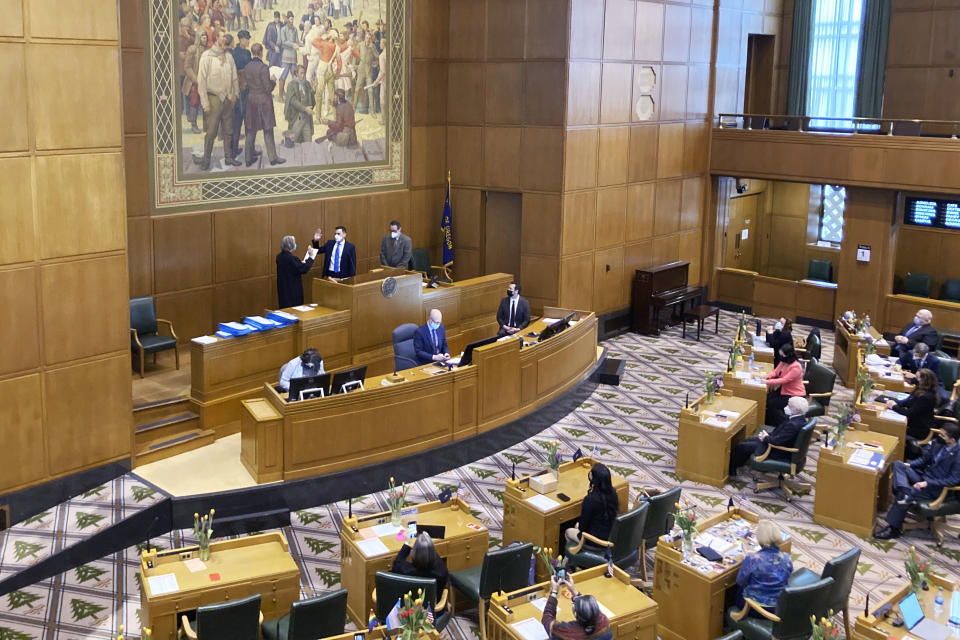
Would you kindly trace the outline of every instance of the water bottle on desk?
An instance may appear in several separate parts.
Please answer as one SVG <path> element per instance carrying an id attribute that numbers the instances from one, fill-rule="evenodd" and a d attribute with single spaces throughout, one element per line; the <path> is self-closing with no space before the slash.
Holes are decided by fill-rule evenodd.
<path id="1" fill-rule="evenodd" d="M 753 370 L 754 368 L 754 360 L 755 356 L 752 348 L 751 351 L 749 362 L 749 370 Z"/>
<path id="2" fill-rule="evenodd" d="M 939 616 L 943 612 L 944 596 L 943 588 L 942 586 L 938 588 L 938 591 L 934 601 L 934 607 L 935 615 Z"/>

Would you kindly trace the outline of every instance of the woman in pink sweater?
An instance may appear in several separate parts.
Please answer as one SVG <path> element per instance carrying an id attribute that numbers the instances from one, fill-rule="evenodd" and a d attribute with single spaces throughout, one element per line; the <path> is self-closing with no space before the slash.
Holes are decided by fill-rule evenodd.
<path id="1" fill-rule="evenodd" d="M 790 398 L 796 396 L 805 397 L 806 393 L 802 379 L 803 373 L 802 366 L 798 360 L 792 344 L 786 343 L 779 348 L 780 362 L 771 373 L 767 375 L 765 382 L 769 389 L 767 394 L 765 424 L 778 425 L 787 419 L 784 410 Z"/>

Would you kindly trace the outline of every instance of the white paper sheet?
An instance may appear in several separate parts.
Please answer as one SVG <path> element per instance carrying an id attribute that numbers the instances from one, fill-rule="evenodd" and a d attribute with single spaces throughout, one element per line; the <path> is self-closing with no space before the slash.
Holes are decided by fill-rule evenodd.
<path id="1" fill-rule="evenodd" d="M 751 386 L 762 387 L 766 386 L 765 381 L 761 379 L 755 378 L 750 378 L 752 379 L 745 380 L 744 383 Z"/>
<path id="2" fill-rule="evenodd" d="M 208 336 L 204 335 L 206 336 L 201 336 L 193 338 L 192 341 L 201 344 L 209 344 L 213 343 L 218 342 L 217 338 L 212 336 Z"/>
<path id="3" fill-rule="evenodd" d="M 707 425 L 714 427 L 721 428 L 728 428 L 731 424 L 731 420 L 722 420 L 716 417 L 712 417 L 702 421 Z"/>
<path id="4" fill-rule="evenodd" d="M 534 618 L 527 618 L 526 620 L 510 624 L 520 637 L 526 640 L 549 640 L 549 637 L 545 631 L 542 623 Z"/>
<path id="5" fill-rule="evenodd" d="M 294 321 L 298 320 L 298 317 L 294 315 L 287 312 L 278 310 L 273 312 L 276 315 L 290 321 Z"/>
<path id="6" fill-rule="evenodd" d="M 560 503 L 546 496 L 539 494 L 535 495 L 526 499 L 526 502 L 537 509 L 544 512 L 549 511 L 561 505 Z"/>
<path id="7" fill-rule="evenodd" d="M 390 551 L 379 538 L 372 538 L 374 539 L 364 540 L 357 543 L 357 546 L 366 557 L 372 557 L 388 553 Z"/>
<path id="8" fill-rule="evenodd" d="M 190 572 L 195 573 L 203 571 L 207 568 L 206 564 L 198 558 L 192 558 L 184 562 L 184 565 Z"/>
<path id="9" fill-rule="evenodd" d="M 880 418 L 903 423 L 907 423 L 907 417 L 889 409 L 887 409 L 880 414 Z"/>
<path id="10" fill-rule="evenodd" d="M 394 536 L 405 527 L 395 526 L 389 523 L 385 523 L 370 527 L 370 528 L 377 537 Z"/>
<path id="11" fill-rule="evenodd" d="M 295 310 L 302 312 L 307 312 L 312 310 L 312 307 L 307 305 L 301 305 L 292 307 Z"/>
<path id="12" fill-rule="evenodd" d="M 543 323 L 548 326 L 549 326 L 559 321 L 562 318 L 548 318 L 544 317 L 546 318 L 542 318 Z"/>
<path id="13" fill-rule="evenodd" d="M 744 380 L 748 379 L 752 377 L 751 373 L 747 371 L 735 371 L 734 374 L 736 379 Z"/>
<path id="14" fill-rule="evenodd" d="M 729 420 L 734 420 L 740 416 L 740 413 L 735 411 L 725 409 L 717 413 L 718 416 L 725 416 Z"/>
<path id="15" fill-rule="evenodd" d="M 175 574 L 172 573 L 155 576 L 149 576 L 148 581 L 152 595 L 155 596 L 179 591 L 179 586 Z"/>

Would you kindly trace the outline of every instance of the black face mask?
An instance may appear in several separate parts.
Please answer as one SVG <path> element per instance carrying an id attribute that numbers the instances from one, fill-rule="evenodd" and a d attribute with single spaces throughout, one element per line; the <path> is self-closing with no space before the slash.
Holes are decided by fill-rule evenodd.
<path id="1" fill-rule="evenodd" d="M 507 293 L 507 297 L 512 297 L 517 293 L 508 289 L 506 293 Z"/>

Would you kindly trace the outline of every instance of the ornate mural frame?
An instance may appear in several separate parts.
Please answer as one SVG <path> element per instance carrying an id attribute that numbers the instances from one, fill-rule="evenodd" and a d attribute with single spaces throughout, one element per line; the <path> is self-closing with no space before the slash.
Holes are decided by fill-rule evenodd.
<path id="1" fill-rule="evenodd" d="M 176 132 L 179 125 L 176 104 L 179 99 L 174 66 L 177 25 L 175 0 L 143 0 L 146 4 L 145 11 L 148 40 L 147 71 L 150 112 L 148 140 L 148 158 L 151 192 L 150 205 L 152 214 L 197 211 L 278 202 L 340 196 L 349 194 L 407 188 L 409 178 L 409 82 L 411 58 L 410 30 L 410 11 L 405 0 L 387 0 L 387 28 L 390 34 L 391 59 L 388 82 L 391 89 L 389 117 L 386 126 L 386 155 L 383 161 L 322 167 L 294 167 L 286 169 L 184 175 L 180 162 L 180 154 Z"/>

